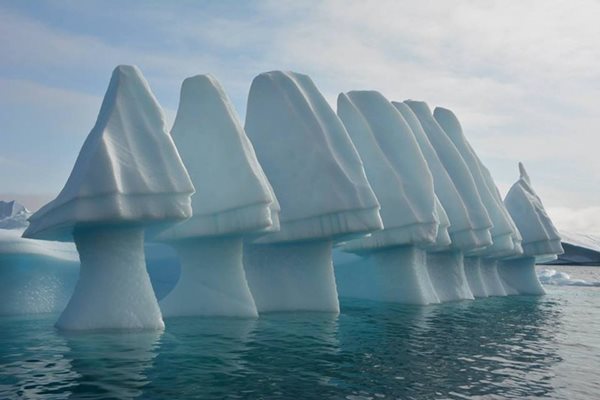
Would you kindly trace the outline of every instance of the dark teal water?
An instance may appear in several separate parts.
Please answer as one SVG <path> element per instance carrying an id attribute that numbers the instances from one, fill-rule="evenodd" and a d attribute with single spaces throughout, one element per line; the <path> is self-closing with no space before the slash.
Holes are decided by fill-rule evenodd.
<path id="1" fill-rule="evenodd" d="M 165 332 L 63 334 L 52 328 L 57 315 L 0 318 L 0 399 L 94 399 L 117 398 L 166 399 L 216 399 L 220 398 L 343 399 L 521 398 L 598 399 L 600 395 L 600 288 L 549 287 L 549 294 L 542 297 L 516 297 L 494 298 L 424 307 L 416 307 L 342 300 L 342 313 L 338 316 L 309 313 L 265 315 L 256 320 L 205 318 L 185 318 L 168 320 Z"/>

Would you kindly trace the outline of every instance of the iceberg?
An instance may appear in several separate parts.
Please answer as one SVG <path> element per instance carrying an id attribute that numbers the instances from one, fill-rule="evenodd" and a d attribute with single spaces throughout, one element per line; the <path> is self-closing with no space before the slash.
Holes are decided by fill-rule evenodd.
<path id="1" fill-rule="evenodd" d="M 499 271 L 505 285 L 514 294 L 523 294 L 540 295 L 545 293 L 536 273 L 535 268 L 535 263 L 555 259 L 557 255 L 563 253 L 560 235 L 547 214 L 539 197 L 531 185 L 531 181 L 522 163 L 519 163 L 520 178 L 509 190 L 504 201 L 509 212 L 522 236 L 523 255 L 510 257 L 501 261 Z"/>
<path id="2" fill-rule="evenodd" d="M 27 220 L 32 213 L 21 204 L 13 200 L 11 201 L 0 201 L 0 229 L 14 229 L 25 228 L 27 225 Z"/>
<path id="3" fill-rule="evenodd" d="M 257 156 L 280 204 L 280 230 L 266 234 L 254 240 L 249 240 L 244 247 L 244 264 L 249 285 L 259 311 L 305 310 L 339 312 L 339 306 L 332 262 L 332 243 L 363 235 L 382 228 L 378 202 L 365 175 L 362 163 L 342 123 L 308 76 L 291 72 L 274 71 L 258 75 L 252 82 L 248 100 L 245 129 L 254 146 Z"/>
<path id="4" fill-rule="evenodd" d="M 349 240 L 340 247 L 345 251 L 364 256 L 361 260 L 347 264 L 336 265 L 336 278 L 341 296 L 417 304 L 440 303 L 431 282 L 425 261 L 425 249 L 434 245 L 448 245 L 450 241 L 447 231 L 448 223 L 440 227 L 440 213 L 443 209 L 434 193 L 433 180 L 426 161 L 410 128 L 401 115 L 382 94 L 375 91 L 352 91 L 338 96 L 338 115 L 344 124 L 363 162 L 367 177 L 381 205 L 380 213 L 384 226 L 383 230 L 377 231 L 366 237 Z M 438 230 L 444 230 L 442 234 L 438 235 Z"/>
<path id="5" fill-rule="evenodd" d="M 198 189 L 192 198 L 193 216 L 184 222 L 173 226 L 158 235 L 157 239 L 168 243 L 176 249 L 181 262 L 181 273 L 177 286 L 159 303 L 164 316 L 207 315 L 257 317 L 257 309 L 248 285 L 242 261 L 243 238 L 278 229 L 279 206 L 268 181 L 257 159 L 253 148 L 239 120 L 231 102 L 218 81 L 210 75 L 198 75 L 187 79 L 182 84 L 179 108 L 171 134 L 194 185 Z"/>
<path id="6" fill-rule="evenodd" d="M 194 189 L 170 135 L 166 132 L 163 112 L 138 68 L 133 66 L 118 66 L 114 71 L 95 125 L 85 141 L 65 186 L 56 198 L 44 206 L 29 218 L 30 225 L 22 235 L 26 238 L 68 241 L 74 240 L 80 257 L 81 265 L 79 278 L 73 294 L 56 324 L 59 329 L 81 330 L 92 329 L 161 329 L 165 326 L 147 273 L 143 248 L 145 229 L 162 229 L 165 225 L 189 218 L 192 214 L 190 197 Z"/>
<path id="7" fill-rule="evenodd" d="M 13 315 L 57 312 L 61 312 L 67 304 L 77 280 L 77 275 L 79 268 L 79 259 L 75 246 L 71 243 L 45 241 L 21 238 L 22 229 L 0 229 L 0 315 Z"/>
<path id="8" fill-rule="evenodd" d="M 492 241 L 491 245 L 471 253 L 465 259 L 465 270 L 468 280 L 473 292 L 476 297 L 503 296 L 507 294 L 497 273 L 497 258 L 519 254 L 522 250 L 520 246 L 521 237 L 504 204 L 500 196 L 497 188 L 490 174 L 474 151 L 464 134 L 460 123 L 453 112 L 441 107 L 436 107 L 433 115 L 440 126 L 452 141 L 470 170 L 483 203 L 490 216 L 493 225 L 491 229 Z"/>
<path id="9" fill-rule="evenodd" d="M 434 171 L 434 183 L 436 187 L 436 193 L 447 213 L 450 223 L 450 235 L 453 241 L 449 248 L 429 252 L 427 258 L 428 269 L 440 300 L 445 301 L 464 299 L 472 299 L 474 295 L 470 287 L 466 274 L 464 256 L 476 253 L 492 244 L 491 229 L 493 224 L 480 194 L 475 180 L 467 164 L 456 146 L 435 119 L 426 103 L 408 100 L 403 103 L 394 103 L 395 107 L 409 120 L 415 134 L 419 138 L 421 147 L 425 148 Z M 476 282 L 472 285 L 479 296 L 486 295 L 482 290 L 482 282 Z M 479 269 L 479 264 L 467 263 L 467 270 Z M 469 274 L 478 280 L 479 274 Z M 457 231 L 451 231 L 453 225 Z"/>

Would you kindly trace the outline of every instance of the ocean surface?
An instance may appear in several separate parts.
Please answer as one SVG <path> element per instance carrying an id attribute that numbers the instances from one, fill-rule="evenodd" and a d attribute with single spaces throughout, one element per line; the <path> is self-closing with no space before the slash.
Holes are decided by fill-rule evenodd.
<path id="1" fill-rule="evenodd" d="M 63 334 L 53 328 L 57 315 L 40 315 L 24 317 L 0 317 L 0 399 L 97 399 L 120 398 L 161 399 L 415 399 L 458 398 L 480 399 L 507 398 L 600 399 L 600 286 L 549 286 L 547 296 L 493 298 L 422 307 L 408 306 L 342 299 L 342 313 L 338 316 L 314 313 L 272 314 L 253 320 L 214 318 L 183 318 L 166 320 L 167 329 L 161 332 Z M 600 267 L 543 267 L 567 272 L 572 279 L 600 282 Z"/>

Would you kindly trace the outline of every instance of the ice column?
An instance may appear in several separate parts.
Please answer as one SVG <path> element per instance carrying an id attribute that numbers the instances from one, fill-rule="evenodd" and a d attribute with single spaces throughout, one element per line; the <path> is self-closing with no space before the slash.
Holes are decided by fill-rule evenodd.
<path id="1" fill-rule="evenodd" d="M 267 234 L 244 247 L 244 260 L 248 282 L 259 311 L 305 310 L 339 312 L 339 306 L 331 256 L 332 243 L 382 229 L 378 202 L 368 182 L 360 159 L 343 125 L 308 76 L 290 72 L 273 71 L 259 75 L 253 81 L 249 95 L 245 129 L 254 146 L 258 158 L 272 186 L 281 206 L 280 231 Z"/>
<path id="2" fill-rule="evenodd" d="M 400 114 L 383 95 L 374 91 L 353 91 L 338 96 L 338 115 L 346 127 L 362 159 L 368 179 L 380 203 L 384 229 L 373 233 L 367 237 L 351 240 L 342 246 L 343 250 L 361 255 L 362 259 L 351 263 L 336 265 L 336 278 L 341 296 L 416 304 L 439 303 L 438 298 L 431 282 L 426 264 L 425 249 L 433 245 L 439 237 L 443 246 L 450 243 L 447 231 L 448 223 L 441 227 L 438 212 L 444 212 L 435 195 L 432 176 L 412 131 Z"/>
<path id="3" fill-rule="evenodd" d="M 503 296 L 507 294 L 498 274 L 497 267 L 497 258 L 518 254 L 522 251 L 520 245 L 520 236 L 498 193 L 497 189 L 489 173 L 469 143 L 464 134 L 459 121 L 453 112 L 445 108 L 437 107 L 434 111 L 434 117 L 454 144 L 470 170 L 483 203 L 493 223 L 491 231 L 493 245 L 469 253 L 465 260 L 465 269 L 468 281 L 476 297 L 497 296 Z"/>
<path id="4" fill-rule="evenodd" d="M 522 244 L 523 250 L 523 256 L 511 257 L 501 261 L 498 270 L 503 281 L 512 294 L 524 294 L 539 295 L 545 293 L 535 271 L 535 261 L 545 261 L 553 259 L 559 254 L 563 253 L 560 236 L 546 212 L 540 199 L 532 188 L 530 179 L 522 163 L 519 162 L 520 178 L 511 188 L 507 194 L 504 201 L 508 210 L 522 235 L 523 240 Z"/>
<path id="5" fill-rule="evenodd" d="M 420 143 L 422 148 L 434 148 L 426 152 L 436 169 L 435 176 L 436 193 L 448 215 L 451 230 L 454 224 L 458 232 L 449 231 L 453 242 L 449 248 L 429 252 L 427 261 L 430 274 L 441 300 L 455 300 L 463 298 L 473 298 L 473 294 L 467 281 L 464 268 L 464 255 L 486 247 L 492 244 L 490 231 L 492 224 L 490 217 L 478 191 L 475 181 L 465 161 L 456 147 L 434 118 L 426 102 L 406 101 L 404 105 L 400 103 L 393 103 L 411 122 L 413 129 L 421 139 Z M 453 185 L 446 184 L 446 174 Z M 447 174 L 441 173 L 442 168 Z M 441 187 L 438 182 L 443 182 Z"/>
<path id="6" fill-rule="evenodd" d="M 179 107 L 171 134 L 197 191 L 192 198 L 193 217 L 163 232 L 158 239 L 171 243 L 176 248 L 181 262 L 181 274 L 177 286 L 159 303 L 164 316 L 209 315 L 251 317 L 258 315 L 254 300 L 249 288 L 242 262 L 244 237 L 271 230 L 278 229 L 279 206 L 230 100 L 216 79 L 209 75 L 199 75 L 187 79 L 183 82 Z"/>
<path id="7" fill-rule="evenodd" d="M 114 71 L 96 123 L 85 141 L 72 171 L 63 189 L 56 198 L 30 217 L 30 224 L 23 237 L 51 240 L 75 241 L 81 262 L 80 275 L 73 294 L 57 323 L 57 327 L 63 329 L 158 329 L 164 326 L 159 308 L 146 269 L 143 245 L 145 228 L 156 228 L 191 217 L 191 197 L 194 189 L 173 142 L 165 129 L 164 113 L 138 68 L 131 66 L 119 66 Z"/>

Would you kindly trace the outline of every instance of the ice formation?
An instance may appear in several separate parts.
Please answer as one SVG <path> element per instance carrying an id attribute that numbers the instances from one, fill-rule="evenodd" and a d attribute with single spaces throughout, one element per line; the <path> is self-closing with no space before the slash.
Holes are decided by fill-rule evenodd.
<path id="1" fill-rule="evenodd" d="M 79 257 L 72 243 L 54 242 L 21 238 L 22 229 L 0 229 L 0 315 L 9 315 L 30 314 L 62 311 L 67 304 L 76 282 L 79 268 Z"/>
<path id="2" fill-rule="evenodd" d="M 380 229 L 382 225 L 379 213 L 379 204 L 368 182 L 360 159 L 343 125 L 309 77 L 305 75 L 289 72 L 274 71 L 258 75 L 252 83 L 248 101 L 245 129 L 254 146 L 258 158 L 272 186 L 281 206 L 280 231 L 266 234 L 244 248 L 244 260 L 247 278 L 259 311 L 304 310 L 339 312 L 339 307 L 331 257 L 332 243 Z"/>
<path id="3" fill-rule="evenodd" d="M 159 239 L 171 243 L 177 250 L 181 263 L 181 274 L 175 289 L 159 303 L 164 316 L 199 315 L 244 316 L 257 316 L 257 310 L 247 282 L 242 262 L 242 241 L 244 236 L 277 229 L 279 207 L 253 149 L 239 121 L 232 104 L 217 80 L 209 75 L 199 75 L 187 79 L 183 82 L 179 107 L 171 134 L 197 191 L 192 198 L 193 217 L 180 224 L 174 226 L 159 235 Z"/>
<path id="4" fill-rule="evenodd" d="M 191 195 L 194 189 L 173 142 L 166 130 L 163 112 L 138 68 L 131 66 L 118 66 L 114 71 L 96 123 L 84 143 L 71 174 L 60 194 L 30 217 L 30 224 L 23 237 L 51 240 L 74 240 L 81 259 L 80 276 L 71 299 L 57 322 L 57 327 L 62 329 L 151 328 L 156 329 L 164 326 L 159 308 L 146 269 L 143 247 L 145 228 L 155 228 L 187 218 L 191 216 Z"/>
<path id="5" fill-rule="evenodd" d="M 522 250 L 520 245 L 521 237 L 502 200 L 490 174 L 472 148 L 465 136 L 459 121 L 453 112 L 445 108 L 437 107 L 434 111 L 434 117 L 440 126 L 452 141 L 470 170 L 479 193 L 493 224 L 491 229 L 492 245 L 471 253 L 469 257 L 465 257 L 465 271 L 475 297 L 502 296 L 507 294 L 498 274 L 497 267 L 497 258 L 521 254 Z"/>
<path id="6" fill-rule="evenodd" d="M 342 245 L 344 250 L 365 256 L 353 263 L 336 266 L 336 278 L 341 296 L 418 304 L 436 303 L 440 302 L 433 288 L 425 261 L 425 249 L 436 244 L 437 239 L 442 240 L 437 245 L 448 245 L 447 224 L 441 227 L 442 234 L 438 235 L 439 221 L 438 213 L 443 211 L 434 193 L 433 180 L 427 164 L 411 130 L 400 114 L 384 96 L 374 91 L 354 91 L 338 96 L 338 113 L 362 159 L 368 179 L 380 203 L 384 229 L 373 233 L 369 236 L 352 240 Z"/>
<path id="7" fill-rule="evenodd" d="M 513 257 L 502 261 L 498 270 L 505 285 L 512 293 L 525 294 L 545 294 L 544 290 L 538 279 L 535 269 L 535 263 L 554 258 L 559 254 L 563 253 L 559 234 L 546 212 L 540 199 L 532 188 L 530 179 L 522 163 L 519 163 L 520 178 L 511 188 L 507 194 L 504 201 L 508 210 L 517 226 L 523 238 L 522 244 L 523 252 L 522 256 Z"/>
<path id="8" fill-rule="evenodd" d="M 449 248 L 428 252 L 427 263 L 430 275 L 441 301 L 474 298 L 465 271 L 464 256 L 476 253 L 492 244 L 491 229 L 493 225 L 472 173 L 456 146 L 435 119 L 425 102 L 407 101 L 403 103 L 393 103 L 406 118 L 419 140 L 420 146 L 424 149 L 433 172 L 436 193 L 447 213 L 450 223 L 450 235 L 453 241 Z M 481 275 L 474 272 L 480 269 L 480 263 L 475 264 L 467 262 L 467 270 L 475 281 L 472 285 L 478 296 L 488 295 L 483 290 L 483 284 L 480 279 Z"/>
<path id="9" fill-rule="evenodd" d="M 14 201 L 0 201 L 0 229 L 14 229 L 25 228 L 27 225 L 27 219 L 32 213 L 24 207 L 24 206 L 13 200 Z"/>

